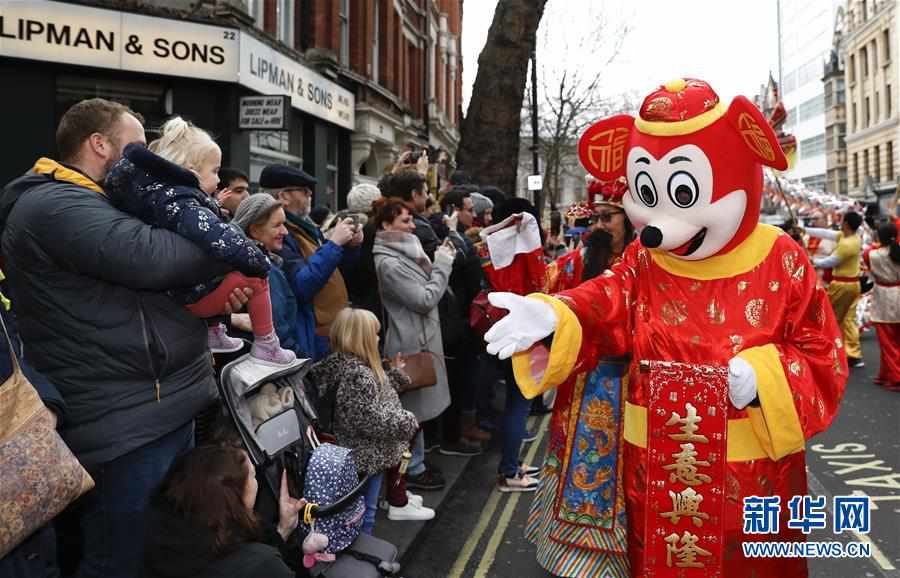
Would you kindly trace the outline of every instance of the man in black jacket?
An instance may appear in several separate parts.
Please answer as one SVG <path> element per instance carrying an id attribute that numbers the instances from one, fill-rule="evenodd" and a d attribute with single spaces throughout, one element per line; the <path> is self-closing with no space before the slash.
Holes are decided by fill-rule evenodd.
<path id="1" fill-rule="evenodd" d="M 212 401 L 215 389 L 205 323 L 169 298 L 164 291 L 207 281 L 228 271 L 228 267 L 209 258 L 199 247 L 173 232 L 149 226 L 112 206 L 100 185 L 127 143 L 146 142 L 142 125 L 134 113 L 122 105 L 96 98 L 76 104 L 63 116 L 56 136 L 62 162 L 40 158 L 29 172 L 8 185 L 0 198 L 0 229 L 8 279 L 28 360 L 59 389 L 67 409 L 59 432 L 95 480 L 96 486 L 78 505 L 85 550 L 78 572 L 79 577 L 135 578 L 142 544 L 143 514 L 149 496 L 177 454 L 193 444 L 193 417 Z"/>

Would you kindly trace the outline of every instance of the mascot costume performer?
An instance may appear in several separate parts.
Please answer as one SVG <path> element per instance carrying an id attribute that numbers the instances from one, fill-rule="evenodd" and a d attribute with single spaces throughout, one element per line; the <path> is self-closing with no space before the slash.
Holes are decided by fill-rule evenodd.
<path id="1" fill-rule="evenodd" d="M 744 558 L 741 542 L 804 541 L 803 529 L 789 523 L 792 497 L 807 495 L 804 450 L 807 439 L 828 427 L 836 413 L 848 375 L 847 362 L 834 314 L 805 251 L 779 229 L 759 223 L 763 164 L 783 171 L 788 163 L 771 128 L 752 102 L 738 95 L 727 108 L 705 81 L 679 78 L 660 87 L 644 99 L 638 118 L 620 114 L 594 124 L 582 137 L 578 151 L 587 170 L 601 181 L 627 177 L 624 210 L 640 234 L 610 271 L 573 289 L 551 295 L 490 294 L 491 303 L 510 312 L 487 332 L 488 352 L 513 361 L 518 385 L 530 398 L 597 364 L 596 355 L 632 354 L 623 400 L 623 467 L 628 552 L 633 577 L 806 577 L 808 572 L 803 558 Z M 745 499 L 761 515 L 745 517 Z M 767 497 L 767 508 L 755 498 Z"/>

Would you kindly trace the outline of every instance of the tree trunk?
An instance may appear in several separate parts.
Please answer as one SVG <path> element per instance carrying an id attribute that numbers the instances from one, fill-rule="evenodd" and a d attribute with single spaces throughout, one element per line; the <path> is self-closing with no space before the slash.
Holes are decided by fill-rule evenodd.
<path id="1" fill-rule="evenodd" d="M 522 103 L 529 62 L 539 23 L 547 0 L 499 0 L 485 46 L 479 56 L 478 69 L 467 114 L 461 128 L 461 138 L 457 156 L 457 166 L 472 175 L 478 183 L 495 185 L 511 196 L 516 194 Z"/>

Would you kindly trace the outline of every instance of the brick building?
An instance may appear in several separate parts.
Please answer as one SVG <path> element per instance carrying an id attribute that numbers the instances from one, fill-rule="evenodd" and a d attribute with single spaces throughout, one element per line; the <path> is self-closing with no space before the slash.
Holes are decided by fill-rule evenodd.
<path id="1" fill-rule="evenodd" d="M 304 55 L 307 60 L 351 89 L 355 95 L 355 129 L 351 137 L 351 167 L 353 182 L 375 181 L 408 144 L 431 147 L 433 161 L 453 159 L 459 139 L 462 65 L 461 48 L 462 0 L 246 0 L 242 5 L 258 27 Z M 437 172 L 445 174 L 446 166 Z"/>
<path id="2" fill-rule="evenodd" d="M 314 202 L 342 208 L 350 187 L 358 181 L 375 181 L 406 145 L 429 146 L 434 163 L 434 185 L 449 169 L 459 138 L 461 87 L 461 0 L 29 0 L 0 0 L 0 77 L 15 80 L 16 90 L 0 91 L 0 120 L 9 133 L 22 135 L 0 169 L 0 178 L 4 183 L 27 170 L 38 156 L 55 155 L 54 129 L 65 110 L 80 99 L 98 96 L 121 101 L 144 115 L 150 135 L 171 114 L 181 114 L 213 133 L 223 150 L 223 164 L 245 169 L 255 182 L 264 165 L 276 162 L 302 167 L 318 178 Z M 245 121 L 246 97 L 279 96 L 286 114 L 251 127 Z"/>

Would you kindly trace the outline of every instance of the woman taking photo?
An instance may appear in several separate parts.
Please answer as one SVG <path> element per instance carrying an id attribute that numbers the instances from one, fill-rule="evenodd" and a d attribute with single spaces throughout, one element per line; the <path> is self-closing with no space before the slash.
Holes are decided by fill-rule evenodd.
<path id="1" fill-rule="evenodd" d="M 299 558 L 299 548 L 291 548 L 285 543 L 298 524 L 298 514 L 306 503 L 288 495 L 286 479 L 282 476 L 279 504 L 279 520 L 276 528 L 263 528 L 254 511 L 258 488 L 255 471 L 246 452 L 233 446 L 213 445 L 194 448 L 176 459 L 149 504 L 145 534 L 145 546 L 140 575 L 144 578 L 294 578 L 294 572 L 285 563 L 285 555 Z"/>
<path id="2" fill-rule="evenodd" d="M 422 506 L 421 497 L 406 494 L 405 484 L 395 469 L 419 428 L 415 416 L 401 405 L 397 392 L 409 385 L 409 377 L 402 371 L 403 361 L 398 353 L 388 368 L 384 367 L 378 348 L 380 325 L 374 314 L 364 309 L 346 308 L 338 314 L 330 329 L 331 354 L 312 368 L 310 374 L 317 385 L 336 389 L 333 429 L 338 444 L 352 450 L 352 456 L 361 476 L 371 475 L 365 491 L 366 512 L 362 528 L 363 533 L 371 534 L 374 527 L 379 493 L 386 470 L 392 470 L 388 477 L 387 500 L 389 504 L 388 518 L 394 520 L 428 520 L 434 517 L 434 511 Z"/>
<path id="3" fill-rule="evenodd" d="M 385 355 L 390 359 L 398 354 L 408 355 L 426 351 L 431 353 L 437 380 L 437 384 L 404 393 L 401 398 L 402 406 L 412 412 L 420 425 L 439 416 L 450 405 L 450 400 L 437 305 L 447 288 L 455 253 L 454 246 L 447 241 L 436 250 L 433 264 L 427 256 L 418 238 L 413 233 L 415 226 L 410 210 L 401 201 L 391 200 L 377 206 L 375 222 L 377 229 L 373 250 L 376 272 L 385 312 L 386 324 Z M 407 478 L 411 485 L 423 489 L 438 489 L 424 463 L 424 438 L 420 428 L 413 443 L 412 458 L 407 471 Z"/>

